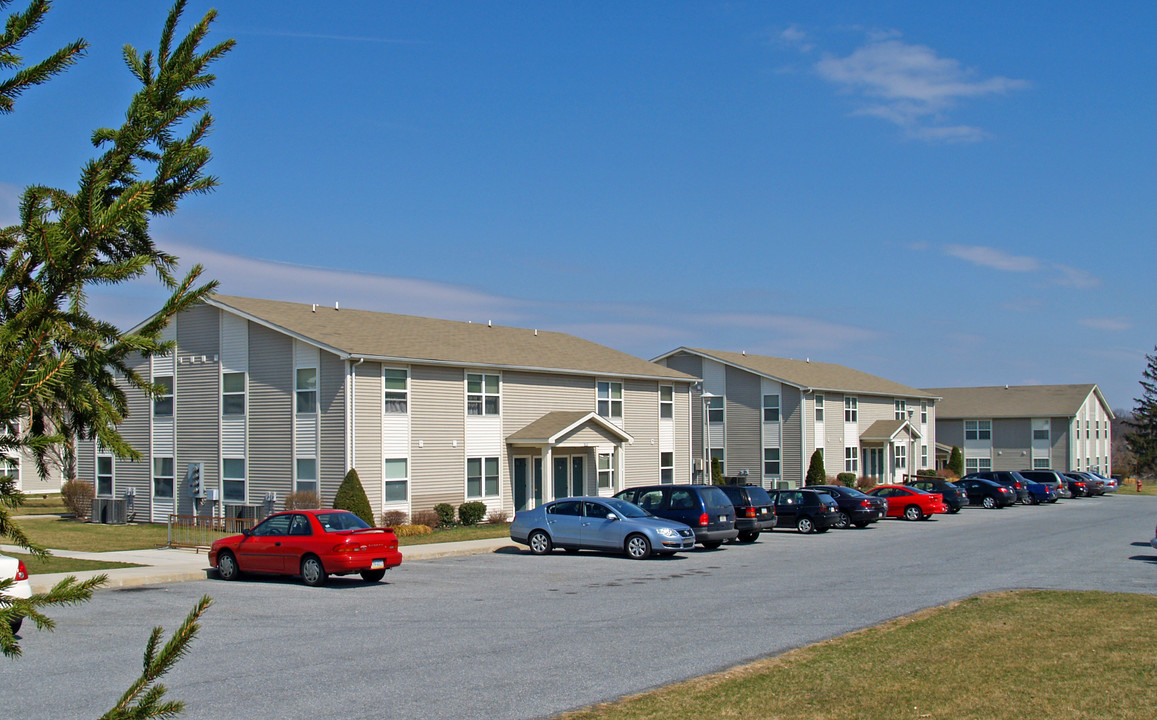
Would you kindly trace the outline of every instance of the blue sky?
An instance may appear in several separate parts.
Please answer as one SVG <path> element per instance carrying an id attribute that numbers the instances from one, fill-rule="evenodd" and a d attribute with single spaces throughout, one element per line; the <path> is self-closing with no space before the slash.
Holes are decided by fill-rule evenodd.
<path id="1" fill-rule="evenodd" d="M 1114 408 L 1130 407 L 1157 335 L 1151 282 L 1157 214 L 1154 137 L 1157 6 L 1150 3 L 1004 2 L 480 2 L 366 3 L 222 3 L 213 38 L 235 37 L 238 47 L 216 66 L 212 171 L 222 186 L 154 227 L 157 243 L 220 280 L 225 293 L 565 331 L 647 358 L 686 345 L 840 363 L 914 386 L 1097 382 Z M 154 48 L 167 8 L 166 2 L 56 0 L 54 11 L 24 52 L 31 60 L 80 35 L 92 43 L 87 57 L 68 73 L 22 96 L 14 114 L 0 119 L 0 225 L 13 223 L 18 191 L 33 182 L 73 189 L 94 128 L 119 125 L 134 87 L 119 53 L 123 44 Z M 142 319 L 161 297 L 153 283 L 93 294 L 94 308 L 126 326 Z M 200 18 L 212 3 L 192 1 L 185 20 Z"/>

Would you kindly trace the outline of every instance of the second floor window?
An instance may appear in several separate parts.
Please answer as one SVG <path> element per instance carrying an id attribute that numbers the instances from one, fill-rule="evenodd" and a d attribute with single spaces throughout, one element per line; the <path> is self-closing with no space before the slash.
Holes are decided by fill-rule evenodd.
<path id="1" fill-rule="evenodd" d="M 499 392 L 500 392 L 499 375 L 481 374 L 467 374 L 467 414 L 472 416 L 491 415 L 498 415 L 500 411 Z"/>
<path id="2" fill-rule="evenodd" d="M 660 396 L 660 419 L 669 419 L 673 418 L 673 386 L 659 386 Z"/>
<path id="3" fill-rule="evenodd" d="M 764 422 L 778 422 L 780 419 L 780 397 L 777 393 L 773 395 L 763 395 L 763 418 Z"/>
<path id="4" fill-rule="evenodd" d="M 707 401 L 707 405 L 708 421 L 712 423 L 722 423 L 724 420 L 724 406 L 723 397 L 710 397 Z"/>
<path id="5" fill-rule="evenodd" d="M 317 413 L 317 368 L 299 368 L 296 372 L 296 413 Z"/>
<path id="6" fill-rule="evenodd" d="M 898 399 L 894 401 L 894 419 L 898 420 L 902 420 L 906 418 L 906 401 Z"/>
<path id="7" fill-rule="evenodd" d="M 408 410 L 408 372 L 404 369 L 385 368 L 383 372 L 384 388 L 384 413 L 389 414 L 406 414 Z"/>
<path id="8" fill-rule="evenodd" d="M 153 415 L 157 417 L 172 417 L 174 409 L 174 380 L 172 376 L 159 376 L 154 378 L 153 383 L 161 388 L 161 392 L 154 397 Z"/>
<path id="9" fill-rule="evenodd" d="M 222 413 L 226 415 L 245 413 L 245 373 L 224 373 L 222 377 Z"/>
<path id="10" fill-rule="evenodd" d="M 974 420 L 965 422 L 965 440 L 991 440 L 991 420 Z"/>
<path id="11" fill-rule="evenodd" d="M 845 397 L 844 402 L 845 422 L 850 423 L 858 422 L 858 398 L 854 397 Z"/>
<path id="12" fill-rule="evenodd" d="M 814 396 L 815 398 L 815 422 L 824 422 L 824 395 L 818 394 Z"/>
<path id="13" fill-rule="evenodd" d="M 927 402 L 921 402 L 920 422 L 923 424 L 928 424 L 928 407 Z"/>
<path id="14" fill-rule="evenodd" d="M 598 381 L 597 386 L 597 411 L 600 416 L 608 418 L 621 419 L 623 415 L 623 387 L 621 382 Z"/>

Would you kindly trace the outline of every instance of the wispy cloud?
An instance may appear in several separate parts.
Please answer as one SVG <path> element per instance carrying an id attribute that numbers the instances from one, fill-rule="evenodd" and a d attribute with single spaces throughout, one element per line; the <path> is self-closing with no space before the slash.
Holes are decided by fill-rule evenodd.
<path id="1" fill-rule="evenodd" d="M 1101 279 L 1086 271 L 1061 264 L 1053 264 L 1052 266 L 1060 275 L 1059 283 L 1073 287 L 1082 288 L 1096 287 L 1101 284 Z"/>
<path id="2" fill-rule="evenodd" d="M 1131 322 L 1125 318 L 1115 317 L 1096 317 L 1092 318 L 1085 318 L 1078 321 L 1082 325 L 1094 329 L 1109 332 L 1118 332 L 1130 330 L 1133 326 Z"/>
<path id="3" fill-rule="evenodd" d="M 774 355 L 789 352 L 809 352 L 842 349 L 861 343 L 877 340 L 882 337 L 880 333 L 869 329 L 802 316 L 752 313 L 707 313 L 687 315 L 686 323 L 694 327 L 738 330 L 756 344 L 743 350 Z"/>
<path id="4" fill-rule="evenodd" d="M 982 140 L 986 134 L 981 128 L 951 122 L 950 114 L 962 101 L 1009 93 L 1030 86 L 1026 81 L 1002 76 L 982 77 L 977 69 L 965 66 L 958 59 L 943 57 L 928 46 L 904 42 L 898 30 L 866 31 L 866 42 L 845 56 L 825 51 L 813 67 L 817 74 L 857 100 L 853 115 L 879 118 L 898 126 L 911 138 L 932 142 L 968 142 Z M 815 40 L 796 24 L 772 35 L 777 45 L 806 54 L 813 52 L 817 46 Z"/>
<path id="5" fill-rule="evenodd" d="M 1087 271 L 1058 263 L 1049 262 L 1030 256 L 1016 256 L 994 247 L 949 244 L 943 247 L 943 253 L 967 261 L 975 265 L 1002 271 L 1024 273 L 1051 272 L 1051 281 L 1061 285 L 1082 289 L 1095 287 L 1101 284 L 1101 278 Z"/>

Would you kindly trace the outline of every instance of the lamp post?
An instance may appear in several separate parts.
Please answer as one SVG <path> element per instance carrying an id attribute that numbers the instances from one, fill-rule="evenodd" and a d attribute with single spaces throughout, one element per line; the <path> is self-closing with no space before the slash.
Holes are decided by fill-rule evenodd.
<path id="1" fill-rule="evenodd" d="M 710 452 L 710 439 L 709 404 L 710 400 L 723 396 L 704 391 L 701 395 L 702 411 L 702 428 L 703 476 L 699 480 L 704 484 L 711 484 L 708 479 L 712 470 Z"/>

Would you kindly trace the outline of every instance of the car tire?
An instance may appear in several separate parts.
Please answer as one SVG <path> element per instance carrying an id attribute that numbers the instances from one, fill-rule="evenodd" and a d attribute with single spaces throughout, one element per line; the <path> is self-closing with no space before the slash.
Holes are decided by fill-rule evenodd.
<path id="1" fill-rule="evenodd" d="M 856 528 L 862 529 L 867 527 L 870 523 L 868 522 L 857 522 L 854 524 Z"/>
<path id="2" fill-rule="evenodd" d="M 240 571 L 235 556 L 229 550 L 223 550 L 218 554 L 217 561 L 217 575 L 222 580 L 229 581 L 236 580 L 240 575 Z"/>
<path id="3" fill-rule="evenodd" d="M 738 534 L 737 540 L 742 543 L 748 543 L 755 542 L 761 533 L 758 531 L 745 531 Z"/>
<path id="4" fill-rule="evenodd" d="M 551 539 L 544 531 L 536 530 L 529 535 L 528 540 L 528 545 L 532 553 L 538 555 L 542 555 L 549 554 L 553 549 L 553 545 Z"/>
<path id="5" fill-rule="evenodd" d="M 383 579 L 386 571 L 385 569 L 377 569 L 375 570 L 364 570 L 359 573 L 364 582 L 371 583 L 376 583 Z"/>
<path id="6" fill-rule="evenodd" d="M 841 529 L 847 529 L 852 525 L 851 520 L 847 513 L 840 511 L 834 527 Z"/>
<path id="7" fill-rule="evenodd" d="M 998 507 L 998 504 L 996 500 L 993 496 L 985 496 L 982 501 L 982 506 L 986 509 L 994 509 Z"/>
<path id="8" fill-rule="evenodd" d="M 1030 494 L 1026 499 L 1025 504 L 1028 505 L 1035 505 L 1039 504 L 1039 500 L 1037 499 L 1035 495 Z"/>
<path id="9" fill-rule="evenodd" d="M 722 546 L 722 541 L 712 541 L 708 542 L 703 542 L 702 545 L 703 548 L 709 550 L 715 550 Z"/>
<path id="10" fill-rule="evenodd" d="M 652 550 L 650 541 L 644 536 L 640 534 L 632 534 L 626 539 L 624 548 L 626 553 L 630 558 L 638 560 L 647 559 L 651 554 Z"/>
<path id="11" fill-rule="evenodd" d="M 797 522 L 797 531 L 804 534 L 814 533 L 816 530 L 814 523 L 811 518 L 805 517 L 800 517 Z"/>
<path id="12" fill-rule="evenodd" d="M 961 506 L 949 506 L 947 512 L 950 514 L 955 514 L 960 512 L 961 508 Z"/>
<path id="13" fill-rule="evenodd" d="M 300 565 L 300 570 L 302 578 L 305 584 L 311 587 L 321 587 L 326 583 L 328 576 L 320 559 L 316 556 L 311 554 L 302 558 Z"/>
<path id="14" fill-rule="evenodd" d="M 923 513 L 919 507 L 915 505 L 908 505 L 904 511 L 904 519 L 911 521 L 919 520 L 924 517 Z"/>

